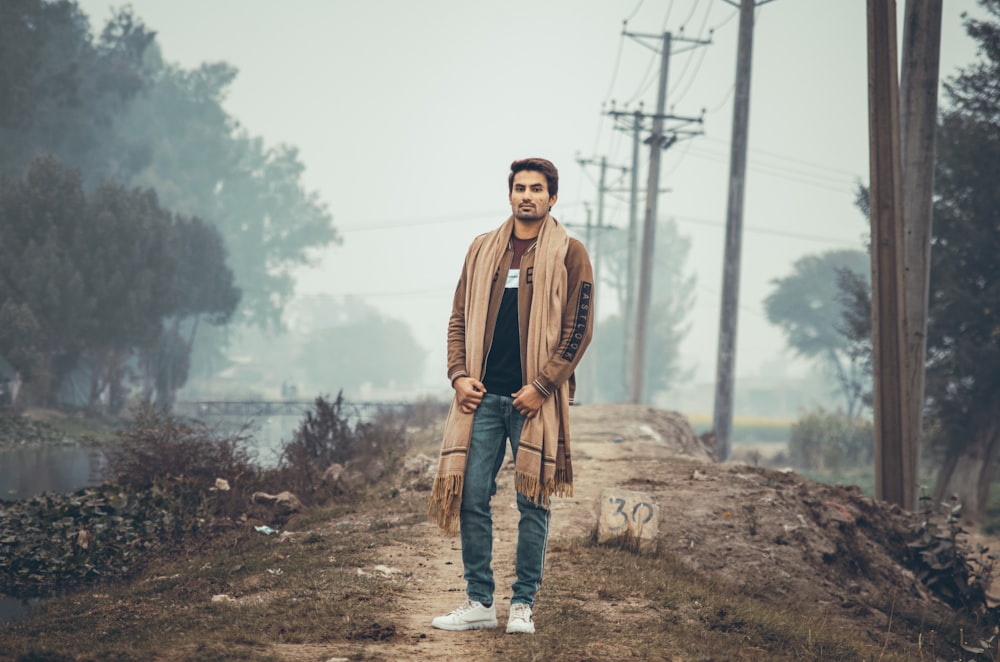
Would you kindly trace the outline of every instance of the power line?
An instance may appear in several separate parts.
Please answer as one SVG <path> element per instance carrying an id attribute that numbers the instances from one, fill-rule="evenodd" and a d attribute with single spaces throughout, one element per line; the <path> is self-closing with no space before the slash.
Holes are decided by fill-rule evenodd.
<path id="1" fill-rule="evenodd" d="M 771 228 L 766 228 L 747 225 L 744 229 L 749 233 L 783 237 L 811 241 L 833 245 L 839 245 L 857 247 L 859 243 L 835 237 L 788 231 Z M 724 227 L 725 223 L 720 220 L 707 219 L 680 215 L 674 215 L 671 217 L 680 222 L 698 225 L 717 227 Z"/>
<path id="2" fill-rule="evenodd" d="M 756 155 L 766 155 L 778 159 L 788 161 L 822 170 L 826 170 L 832 173 L 844 175 L 852 177 L 857 177 L 856 173 L 851 171 L 826 165 L 819 163 L 764 150 L 758 149 L 751 149 L 750 152 Z M 728 142 L 720 139 L 714 139 L 710 137 L 705 137 L 706 141 L 728 146 Z"/>
<path id="3" fill-rule="evenodd" d="M 395 219 L 355 226 L 336 226 L 337 232 L 357 232 L 378 231 L 405 228 L 419 228 L 434 225 L 467 222 L 477 220 L 496 219 L 500 214 L 495 210 L 472 212 L 441 217 L 417 217 L 409 219 Z M 560 208 L 576 207 L 583 203 L 577 201 L 560 202 Z"/>
<path id="4" fill-rule="evenodd" d="M 676 92 L 676 88 L 680 87 L 686 74 L 694 55 L 688 57 L 678 79 L 675 89 L 670 95 L 674 102 L 680 101 L 691 87 L 697 78 L 698 73 L 703 65 L 708 49 L 701 49 L 700 56 L 694 71 L 691 75 L 683 91 L 678 94 Z M 705 27 L 714 4 L 714 0 L 709 4 L 697 33 L 698 39 L 703 39 L 704 35 Z M 693 15 L 698 3 L 696 2 L 691 14 Z M 711 29 L 708 36 L 711 37 L 713 32 Z"/>
<path id="5" fill-rule="evenodd" d="M 665 32 L 668 24 L 670 15 L 671 15 L 674 4 L 673 0 L 671 0 L 668 6 L 666 14 L 664 18 L 663 24 L 661 28 L 661 32 Z"/>
<path id="6" fill-rule="evenodd" d="M 691 11 L 685 19 L 681 24 L 681 31 L 683 31 L 684 26 L 686 26 L 689 21 L 696 11 L 700 0 L 695 0 L 695 2 L 693 3 Z M 700 38 L 700 32 L 699 35 Z"/>
<path id="7" fill-rule="evenodd" d="M 626 20 L 627 22 L 633 19 L 641 8 L 644 3 L 644 0 L 639 0 L 635 8 L 631 14 Z"/>
<path id="8" fill-rule="evenodd" d="M 609 100 L 613 92 L 619 71 L 625 38 L 624 31 L 621 35 L 620 35 L 618 49 L 612 75 L 608 90 L 605 95 L 605 99 Z M 627 19 L 624 23 L 627 24 Z"/>
<path id="9" fill-rule="evenodd" d="M 758 173 L 775 177 L 788 181 L 839 193 L 852 193 L 851 189 L 856 185 L 857 180 L 848 180 L 842 177 L 833 177 L 829 175 L 805 173 L 797 170 L 778 165 L 756 162 L 747 165 L 749 169 Z M 717 153 L 701 151 L 697 149 L 693 149 L 690 154 L 695 157 L 719 163 L 727 162 L 726 157 Z M 829 180 L 837 180 L 838 185 L 830 185 Z"/>
<path id="10" fill-rule="evenodd" d="M 860 240 L 852 241 L 837 237 L 763 227 L 749 225 L 744 227 L 747 233 L 781 237 L 809 241 L 819 243 L 856 248 L 861 244 Z M 710 219 L 698 217 L 672 214 L 669 219 L 685 224 L 697 225 L 718 228 L 724 227 L 726 223 L 722 220 Z M 604 231 L 621 231 L 625 229 L 612 224 L 604 225 Z M 621 208 L 609 207 L 611 213 L 621 213 Z"/>

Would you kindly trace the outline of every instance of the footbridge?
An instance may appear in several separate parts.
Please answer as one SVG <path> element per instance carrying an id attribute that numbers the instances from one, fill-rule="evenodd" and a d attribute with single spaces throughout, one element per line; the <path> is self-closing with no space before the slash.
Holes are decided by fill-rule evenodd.
<path id="1" fill-rule="evenodd" d="M 315 400 L 243 400 L 239 401 L 225 400 L 176 401 L 172 410 L 175 414 L 191 418 L 228 417 L 250 419 L 279 416 L 304 417 L 307 411 L 314 410 Z M 354 402 L 342 401 L 342 410 L 345 414 L 364 420 L 368 420 L 378 413 L 384 412 L 407 414 L 414 405 L 410 402 Z"/>

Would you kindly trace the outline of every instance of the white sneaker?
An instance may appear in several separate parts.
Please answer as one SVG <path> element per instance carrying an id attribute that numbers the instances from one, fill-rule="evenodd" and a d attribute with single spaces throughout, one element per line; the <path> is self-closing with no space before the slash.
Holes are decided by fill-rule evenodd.
<path id="1" fill-rule="evenodd" d="M 497 626 L 496 611 L 495 603 L 488 607 L 483 606 L 480 602 L 467 599 L 462 605 L 447 615 L 434 618 L 431 623 L 433 627 L 444 630 L 457 631 L 492 628 Z"/>
<path id="2" fill-rule="evenodd" d="M 508 622 L 506 630 L 507 633 L 516 633 L 535 634 L 535 628 L 532 619 L 532 609 L 529 605 L 522 603 L 511 604 Z"/>

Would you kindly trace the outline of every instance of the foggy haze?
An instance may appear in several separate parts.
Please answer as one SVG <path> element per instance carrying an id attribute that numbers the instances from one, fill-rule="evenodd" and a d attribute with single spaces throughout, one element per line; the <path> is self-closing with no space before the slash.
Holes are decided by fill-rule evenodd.
<path id="1" fill-rule="evenodd" d="M 666 105 L 676 115 L 704 116 L 703 135 L 677 143 L 663 154 L 659 216 L 675 219 L 681 234 L 692 238 L 687 270 L 697 276 L 697 296 L 681 358 L 697 383 L 713 382 L 718 325 L 738 11 L 726 2 L 511 1 L 503 3 L 303 0 L 292 4 L 247 0 L 239 3 L 133 0 L 134 13 L 155 31 L 165 59 L 188 68 L 221 59 L 240 69 L 225 107 L 251 134 L 297 147 L 306 169 L 302 181 L 328 205 L 344 243 L 325 250 L 315 267 L 299 272 L 298 293 L 359 296 L 387 316 L 405 321 L 428 356 L 423 383 L 428 391 L 447 390 L 443 350 L 451 297 L 468 244 L 474 236 L 497 226 L 508 215 L 506 177 L 511 160 L 528 156 L 548 157 L 561 169 L 560 193 L 553 215 L 582 237 L 588 204 L 595 215 L 597 168 L 578 165 L 576 158 L 601 159 L 617 167 L 631 164 L 631 135 L 618 130 L 601 108 L 654 110 L 659 54 L 621 33 L 624 18 L 632 32 L 675 35 Z M 798 257 L 837 248 L 863 248 L 868 224 L 854 204 L 857 185 L 868 181 L 867 44 L 864 1 L 780 0 L 759 7 L 755 27 L 736 378 L 804 375 L 809 365 L 793 358 L 779 329 L 766 321 L 761 303 L 775 278 L 787 275 Z M 941 81 L 973 61 L 976 49 L 960 24 L 962 11 L 980 15 L 974 0 L 946 3 L 941 48 Z M 624 193 L 606 197 L 605 224 L 626 228 L 629 202 Z M 111 14 L 108 0 L 79 0 L 95 32 Z M 711 39 L 709 46 L 680 42 L 686 38 Z M 643 183 L 649 150 L 641 152 Z M 611 303 L 597 291 L 598 309 Z"/>

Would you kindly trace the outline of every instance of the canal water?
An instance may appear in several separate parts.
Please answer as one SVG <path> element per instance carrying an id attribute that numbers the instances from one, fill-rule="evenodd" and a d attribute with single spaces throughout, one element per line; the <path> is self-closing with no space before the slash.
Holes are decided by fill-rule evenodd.
<path id="1" fill-rule="evenodd" d="M 46 492 L 55 493 L 73 492 L 84 487 L 100 483 L 106 462 L 100 451 L 81 445 L 40 446 L 26 445 L 0 449 L 0 500 L 9 501 L 28 499 Z M 40 599 L 20 599 L 0 595 L 0 624 L 24 618 L 42 603 Z"/>
<path id="2" fill-rule="evenodd" d="M 27 499 L 47 492 L 58 493 L 71 492 L 84 487 L 100 483 L 102 471 L 106 463 L 100 451 L 81 445 L 61 446 L 17 446 L 7 449 L 0 450 L 0 499 L 9 501 Z"/>
<path id="3" fill-rule="evenodd" d="M 46 493 L 69 493 L 86 487 L 101 484 L 108 463 L 100 450 L 81 445 L 58 445 L 54 446 L 24 445 L 0 449 L 0 514 L 4 508 L 2 502 L 28 499 Z M 265 466 L 272 466 L 277 463 L 283 441 L 290 440 L 298 421 L 277 417 L 256 423 L 251 422 L 249 432 L 252 437 L 248 445 L 259 463 Z M 43 602 L 38 599 L 19 599 L 0 594 L 0 625 L 25 618 Z M 236 431 L 247 421 L 235 420 L 219 421 L 216 427 L 220 432 Z"/>

